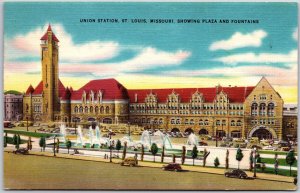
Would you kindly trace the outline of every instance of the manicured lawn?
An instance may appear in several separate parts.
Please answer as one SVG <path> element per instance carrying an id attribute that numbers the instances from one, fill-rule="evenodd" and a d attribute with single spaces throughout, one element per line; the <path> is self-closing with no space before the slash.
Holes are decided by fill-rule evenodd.
<path id="1" fill-rule="evenodd" d="M 268 164 L 274 164 L 274 159 L 272 158 L 261 158 L 261 161 Z M 281 166 L 289 166 L 286 162 L 286 160 L 284 159 L 278 159 L 280 167 Z M 296 160 L 292 166 L 297 167 L 297 162 Z"/>
<path id="2" fill-rule="evenodd" d="M 288 152 L 277 151 L 273 151 L 259 150 L 259 153 L 264 154 L 270 154 L 275 155 L 276 152 L 278 155 L 287 155 Z M 297 152 L 295 150 L 295 156 L 297 156 Z"/>
<path id="3" fill-rule="evenodd" d="M 266 168 L 264 171 L 264 172 L 261 171 L 263 170 L 259 169 L 257 169 L 258 174 L 259 173 L 265 173 L 275 174 L 274 168 Z M 278 175 L 289 176 L 290 176 L 290 171 L 288 170 L 283 169 L 279 169 L 278 171 Z M 297 174 L 297 171 L 292 170 L 291 174 L 292 173 L 291 177 L 292 176 L 293 176 Z"/>
<path id="4" fill-rule="evenodd" d="M 14 134 L 18 134 L 22 136 L 27 136 L 39 138 L 42 137 L 46 137 L 57 136 L 60 134 L 44 133 L 32 132 L 28 131 L 18 130 L 5 129 L 4 132 L 5 133 Z"/>

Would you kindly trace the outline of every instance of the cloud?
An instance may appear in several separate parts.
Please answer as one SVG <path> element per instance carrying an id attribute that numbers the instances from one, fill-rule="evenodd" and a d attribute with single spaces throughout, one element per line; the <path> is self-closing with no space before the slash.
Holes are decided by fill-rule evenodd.
<path id="1" fill-rule="evenodd" d="M 181 76 L 186 76 L 187 74 L 191 77 L 214 77 L 212 76 L 221 77 L 247 77 L 248 80 L 254 77 L 259 77 L 266 76 L 269 81 L 276 85 L 288 85 L 292 86 L 297 85 L 297 77 L 298 79 L 297 71 L 297 67 L 298 69 L 297 63 L 293 63 L 286 65 L 290 67 L 283 68 L 268 66 L 260 66 L 258 65 L 252 66 L 224 67 L 215 68 L 202 70 L 190 70 L 172 71 L 164 72 L 163 75 L 166 76 L 172 76 L 170 77 L 176 76 L 180 77 Z"/>
<path id="2" fill-rule="evenodd" d="M 115 42 L 111 41 L 98 41 L 98 40 L 86 42 L 79 44 L 74 43 L 70 34 L 66 32 L 61 24 L 51 24 L 52 30 L 59 40 L 60 58 L 61 61 L 78 62 L 82 62 L 96 60 L 103 60 L 110 59 L 118 55 L 120 48 L 119 44 Z M 17 35 L 15 38 L 7 40 L 6 48 L 8 51 L 6 57 L 11 58 L 15 53 L 19 53 L 18 57 L 19 56 L 39 56 L 40 52 L 40 46 L 39 41 L 43 34 L 45 34 L 47 28 L 47 24 L 42 27 L 38 27 L 24 35 Z"/>
<path id="3" fill-rule="evenodd" d="M 256 54 L 251 52 L 247 53 L 237 54 L 227 56 L 218 58 L 213 60 L 216 61 L 223 62 L 223 63 L 231 65 L 235 65 L 239 63 L 293 63 L 297 62 L 297 50 L 293 50 L 286 54 L 280 54 L 268 53 L 264 53 Z"/>
<path id="4" fill-rule="evenodd" d="M 250 47 L 257 47 L 261 46 L 262 42 L 262 39 L 266 37 L 267 35 L 267 33 L 263 30 L 256 30 L 251 33 L 243 34 L 241 32 L 237 32 L 232 35 L 228 40 L 222 40 L 214 42 L 213 42 L 209 48 L 209 50 L 213 51 L 220 50 L 232 50 L 237 48 Z"/>
<path id="5" fill-rule="evenodd" d="M 114 74 L 124 73 L 129 72 L 133 72 L 160 67 L 174 66 L 179 65 L 191 55 L 191 53 L 187 51 L 179 50 L 175 52 L 168 52 L 162 51 L 152 47 L 146 47 L 139 52 L 136 56 L 131 59 L 124 61 L 116 63 L 109 63 L 87 64 L 83 64 L 61 65 L 60 71 L 66 73 L 85 72 L 89 72 L 95 75 L 106 76 L 110 76 Z"/>
<path id="6" fill-rule="evenodd" d="M 52 29 L 59 40 L 59 60 L 60 65 L 59 68 L 61 73 L 92 73 L 93 75 L 108 76 L 115 76 L 116 74 L 123 73 L 134 72 L 147 69 L 151 69 L 159 67 L 163 67 L 180 65 L 184 61 L 191 55 L 191 52 L 183 50 L 169 51 L 160 50 L 154 47 L 143 47 L 139 45 L 119 45 L 119 42 L 109 41 L 104 42 L 98 40 L 86 42 L 79 44 L 74 43 L 71 35 L 67 33 L 61 24 L 52 24 Z M 5 71 L 14 71 L 27 73 L 31 72 L 41 70 L 41 64 L 39 60 L 35 62 L 25 61 L 22 59 L 28 57 L 40 58 L 40 46 L 39 42 L 41 37 L 45 32 L 48 26 L 47 24 L 42 27 L 38 27 L 31 31 L 23 35 L 18 35 L 10 39 L 6 39 L 5 44 Z M 105 60 L 117 58 L 122 51 L 133 51 L 137 54 L 129 59 L 118 62 L 111 63 L 103 62 Z"/>
<path id="7" fill-rule="evenodd" d="M 293 31 L 292 38 L 296 41 L 298 41 L 298 28 L 295 28 L 294 33 Z"/>

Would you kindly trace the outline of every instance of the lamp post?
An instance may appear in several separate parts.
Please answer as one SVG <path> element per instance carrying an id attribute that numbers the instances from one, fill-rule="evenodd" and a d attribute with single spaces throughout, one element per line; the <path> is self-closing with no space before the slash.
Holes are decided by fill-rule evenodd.
<path id="1" fill-rule="evenodd" d="M 55 149 L 55 145 L 56 143 L 55 142 L 56 136 L 54 136 L 53 148 L 54 156 L 56 156 Z"/>
<path id="2" fill-rule="evenodd" d="M 254 173 L 253 177 L 256 178 L 256 148 L 254 148 L 253 154 L 254 154 L 253 158 L 254 168 Z"/>
<path id="3" fill-rule="evenodd" d="M 26 116 L 27 126 L 26 124 L 27 128 L 27 132 L 28 130 L 28 116 Z"/>
<path id="4" fill-rule="evenodd" d="M 130 129 L 130 122 L 128 122 L 129 135 L 129 137 L 131 132 Z"/>
<path id="5" fill-rule="evenodd" d="M 110 162 L 112 162 L 112 150 L 111 137 L 111 131 L 109 131 L 109 135 L 110 145 L 109 149 L 110 147 Z"/>
<path id="6" fill-rule="evenodd" d="M 75 125 L 75 135 L 77 135 L 76 122 L 77 124 L 77 118 L 74 119 Z"/>
<path id="7" fill-rule="evenodd" d="M 216 147 L 218 147 L 218 138 L 217 127 L 215 127 L 216 133 Z"/>

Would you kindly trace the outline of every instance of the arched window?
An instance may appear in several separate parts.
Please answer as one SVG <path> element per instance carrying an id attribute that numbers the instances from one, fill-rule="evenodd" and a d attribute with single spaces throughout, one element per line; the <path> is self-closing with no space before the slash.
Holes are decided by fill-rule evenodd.
<path id="1" fill-rule="evenodd" d="M 194 123 L 194 119 L 191 119 L 190 122 L 191 125 L 195 124 Z"/>
<path id="2" fill-rule="evenodd" d="M 89 107 L 85 106 L 85 113 L 88 113 L 88 108 Z"/>
<path id="3" fill-rule="evenodd" d="M 163 124 L 163 119 L 161 117 L 159 120 L 159 124 Z"/>
<path id="4" fill-rule="evenodd" d="M 91 106 L 90 109 L 90 113 L 93 113 L 93 106 Z"/>
<path id="5" fill-rule="evenodd" d="M 236 124 L 236 126 L 241 126 L 242 124 L 241 120 L 238 120 Z"/>
<path id="6" fill-rule="evenodd" d="M 105 109 L 105 113 L 108 114 L 109 114 L 109 109 L 108 105 Z"/>
<path id="7" fill-rule="evenodd" d="M 209 121 L 206 119 L 204 122 L 205 125 L 209 125 Z"/>
<path id="8" fill-rule="evenodd" d="M 199 120 L 199 125 L 204 125 L 204 123 L 202 119 Z"/>
<path id="9" fill-rule="evenodd" d="M 266 115 L 266 104 L 265 103 L 261 103 L 259 107 L 259 115 L 263 115 L 262 116 Z"/>
<path id="10" fill-rule="evenodd" d="M 102 105 L 100 108 L 100 113 L 103 114 L 104 112 L 104 107 Z"/>
<path id="11" fill-rule="evenodd" d="M 175 124 L 175 119 L 171 119 L 171 124 Z"/>
<path id="12" fill-rule="evenodd" d="M 79 111 L 81 113 L 83 113 L 83 108 L 84 107 L 80 106 Z"/>
<path id="13" fill-rule="evenodd" d="M 176 122 L 176 124 L 180 124 L 181 120 L 180 122 L 180 119 L 177 119 Z"/>
<path id="14" fill-rule="evenodd" d="M 231 120 L 231 126 L 235 126 L 235 121 L 233 120 Z"/>
<path id="15" fill-rule="evenodd" d="M 99 111 L 99 107 L 97 105 L 95 108 L 95 113 L 98 113 Z"/>
<path id="16" fill-rule="evenodd" d="M 74 112 L 77 113 L 78 113 L 78 107 L 76 105 Z"/>
<path id="17" fill-rule="evenodd" d="M 274 116 L 274 103 L 269 103 L 268 105 L 267 112 L 268 116 Z"/>
<path id="18" fill-rule="evenodd" d="M 220 126 L 220 120 L 217 120 L 216 123 L 217 126 Z"/>
<path id="19" fill-rule="evenodd" d="M 251 114 L 252 116 L 256 116 L 257 114 L 258 107 L 257 103 L 253 103 L 251 106 Z"/>

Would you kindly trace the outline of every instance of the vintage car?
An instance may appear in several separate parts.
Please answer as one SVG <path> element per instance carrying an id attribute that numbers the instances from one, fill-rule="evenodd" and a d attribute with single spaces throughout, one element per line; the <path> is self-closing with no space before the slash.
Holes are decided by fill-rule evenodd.
<path id="1" fill-rule="evenodd" d="M 121 166 L 123 166 L 127 165 L 131 167 L 136 166 L 138 166 L 138 160 L 134 157 L 127 157 L 129 158 L 125 158 L 121 163 Z"/>
<path id="2" fill-rule="evenodd" d="M 224 173 L 226 174 L 223 174 L 227 177 L 233 177 L 237 178 L 244 179 L 248 178 L 247 174 L 242 170 L 238 169 L 232 169 L 234 170 L 230 170 Z"/>
<path id="3" fill-rule="evenodd" d="M 162 168 L 163 170 L 172 171 L 179 172 L 177 171 L 182 171 L 182 170 L 181 166 L 177 163 L 169 163 L 168 165 L 164 165 Z"/>
<path id="4" fill-rule="evenodd" d="M 29 154 L 29 153 L 28 149 L 24 148 L 20 148 L 20 149 L 15 150 L 17 151 L 13 151 L 13 153 L 18 154 L 23 154 L 24 155 Z"/>

